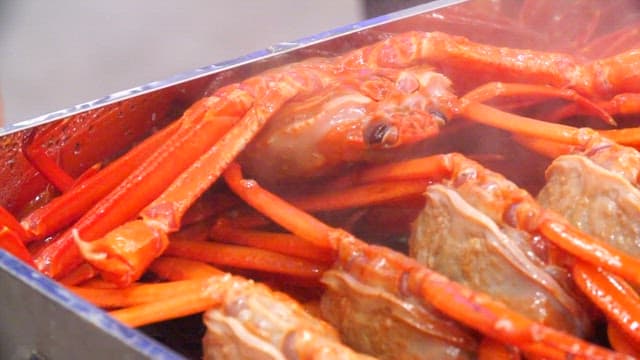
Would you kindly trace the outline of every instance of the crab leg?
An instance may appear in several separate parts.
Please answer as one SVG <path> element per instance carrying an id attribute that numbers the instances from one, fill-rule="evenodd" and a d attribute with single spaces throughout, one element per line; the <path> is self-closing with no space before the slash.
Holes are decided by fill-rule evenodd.
<path id="1" fill-rule="evenodd" d="M 640 50 L 634 49 L 608 58 L 595 61 L 587 65 L 585 69 L 593 74 L 598 74 L 594 77 L 605 85 L 608 94 L 638 93 L 638 70 L 637 65 L 640 58 Z"/>
<path id="2" fill-rule="evenodd" d="M 499 207 L 506 209 L 509 213 L 491 215 L 514 223 L 514 226 L 530 231 L 539 232 L 551 241 L 568 252 L 593 264 L 588 266 L 579 262 L 573 266 L 574 278 L 579 286 L 588 297 L 611 318 L 619 324 L 621 329 L 633 339 L 638 342 L 637 322 L 640 317 L 640 302 L 632 289 L 621 286 L 625 283 L 596 269 L 593 265 L 614 271 L 634 281 L 638 281 L 636 270 L 629 270 L 629 267 L 637 267 L 638 260 L 618 250 L 599 240 L 581 232 L 571 226 L 556 214 L 542 210 L 527 194 L 520 192 L 511 194 L 513 203 Z M 351 176 L 352 180 L 357 179 L 361 181 L 395 181 L 402 176 L 402 168 L 407 169 L 407 178 L 422 177 L 440 179 L 441 177 L 450 178 L 453 183 L 459 183 L 458 177 L 470 170 L 479 168 L 471 162 L 456 154 L 436 156 L 372 168 Z M 424 166 L 430 169 L 440 169 L 440 173 L 421 174 L 414 171 L 415 167 L 431 162 L 441 163 L 441 166 Z M 474 181 L 473 178 L 483 179 L 488 176 L 476 174 L 477 170 L 473 170 L 465 181 Z M 467 161 L 468 166 L 461 165 Z M 601 294 L 608 294 L 604 298 Z M 490 180 L 477 180 L 488 182 Z M 531 228 L 532 223 L 536 229 Z"/>
<path id="3" fill-rule="evenodd" d="M 131 326 L 138 326 L 210 310 L 204 314 L 205 325 L 209 328 L 204 339 L 204 359 L 266 358 L 335 359 L 372 359 L 368 356 L 359 354 L 341 344 L 335 331 L 329 324 L 308 314 L 303 307 L 285 294 L 273 291 L 261 284 L 237 276 L 225 275 L 203 279 L 207 282 L 200 289 L 196 289 L 152 303 L 148 303 L 110 312 L 115 318 Z"/>
<path id="4" fill-rule="evenodd" d="M 283 84 L 277 91 L 268 92 L 265 97 L 251 108 L 238 124 L 229 131 L 199 159 L 185 171 L 154 201 L 141 213 L 143 219 L 121 225 L 100 239 L 93 241 L 86 241 L 80 236 L 76 242 L 85 257 L 108 278 L 124 285 L 138 278 L 149 263 L 163 252 L 167 245 L 166 234 L 179 230 L 180 220 L 191 204 L 216 180 L 226 165 L 240 152 L 274 112 L 278 110 L 285 102 L 297 93 L 296 89 Z M 124 237 L 130 245 L 118 248 L 117 242 L 121 242 Z M 130 229 L 136 228 L 133 232 L 125 234 Z M 142 259 L 137 263 L 136 258 Z M 147 241 L 148 246 L 142 242 Z"/>
<path id="5" fill-rule="evenodd" d="M 619 329 L 630 339 L 629 341 L 636 345 L 640 345 L 640 299 L 633 288 L 621 280 L 597 268 L 580 263 L 578 263 L 573 267 L 573 272 L 575 281 L 578 285 L 589 298 L 602 309 L 605 309 L 605 315 L 616 314 L 616 316 L 609 316 L 610 320 L 614 321 Z"/>
<path id="6" fill-rule="evenodd" d="M 164 256 L 155 260 L 149 267 L 149 271 L 161 277 L 172 281 L 205 278 L 218 275 L 223 275 L 222 271 L 202 262 L 181 258 Z"/>
<path id="7" fill-rule="evenodd" d="M 624 93 L 622 94 L 618 94 L 609 100 L 598 102 L 597 107 L 611 115 L 632 115 L 640 113 L 640 93 Z M 560 108 L 550 116 L 553 119 L 560 119 L 572 116 L 585 114 L 584 109 L 581 109 L 576 106 L 578 104 L 569 104 Z"/>
<path id="8" fill-rule="evenodd" d="M 158 301 L 142 304 L 110 312 L 110 315 L 129 326 L 136 327 L 165 320 L 173 319 L 190 315 L 205 311 L 221 303 L 221 295 L 216 290 L 215 282 L 220 278 L 224 278 L 224 275 L 199 281 L 202 285 L 198 291 L 175 296 L 175 290 L 171 292 L 174 296 L 166 297 Z"/>
<path id="9" fill-rule="evenodd" d="M 76 178 L 72 187 L 78 183 L 78 175 L 94 171 L 86 169 L 106 159 L 113 159 L 116 155 L 120 155 L 134 143 L 148 137 L 152 128 L 165 126 L 173 109 L 184 106 L 202 95 L 206 82 L 199 80 L 191 83 L 154 92 L 144 97 L 137 97 L 102 107 L 98 109 L 72 116 L 56 124 L 56 130 L 48 133 L 42 139 L 42 149 L 50 157 L 56 160 L 65 172 Z M 15 165 L 3 167 L 1 177 L 5 186 L 2 196 L 3 204 L 15 214 L 23 214 L 33 209 L 33 205 L 43 205 L 44 201 L 40 200 L 35 203 L 28 202 L 41 194 L 49 196 L 52 192 L 45 177 L 36 169 L 39 165 L 30 163 L 22 153 L 15 158 Z M 8 137 L 17 149 L 21 148 L 27 132 L 21 132 L 13 136 Z M 6 181 L 17 177 L 25 179 L 20 182 Z M 20 195 L 11 195 L 9 191 Z"/>
<path id="10" fill-rule="evenodd" d="M 96 270 L 88 264 L 84 263 L 73 270 L 65 276 L 57 281 L 61 282 L 59 283 L 69 286 L 75 286 L 79 284 L 83 283 L 94 278 L 98 274 Z"/>
<path id="11" fill-rule="evenodd" d="M 176 122 L 150 137 L 101 171 L 71 189 L 62 195 L 54 199 L 42 208 L 36 210 L 22 220 L 22 225 L 35 235 L 35 239 L 41 239 L 65 228 L 91 208 L 94 204 L 105 196 L 127 177 L 132 171 L 138 167 L 177 131 L 180 126 L 180 122 Z"/>
<path id="12" fill-rule="evenodd" d="M 504 218 L 514 222 L 516 227 L 533 232 L 539 232 L 559 247 L 587 262 L 640 284 L 640 261 L 587 234 L 576 229 L 555 213 L 543 210 L 525 191 L 521 190 L 516 194 L 507 196 L 499 201 L 506 201 L 495 209 L 501 208 L 505 213 L 495 214 L 490 217 L 500 219 Z M 420 159 L 416 159 L 405 162 L 383 165 L 376 168 L 368 169 L 349 177 L 361 181 L 383 181 L 396 180 L 402 177 L 403 168 L 407 170 L 407 177 L 412 178 L 423 176 L 427 179 L 438 181 L 445 179 L 453 179 L 463 175 L 462 169 L 480 169 L 479 165 L 459 154 L 436 155 Z M 414 167 L 423 165 L 430 171 L 437 170 L 431 173 L 416 171 Z M 344 182 L 349 180 L 338 180 Z"/>
<path id="13" fill-rule="evenodd" d="M 517 360 L 521 359 L 521 355 L 519 351 L 512 347 L 507 346 L 502 343 L 488 337 L 485 337 L 481 342 L 478 351 L 478 360 Z"/>
<path id="14" fill-rule="evenodd" d="M 221 171 L 261 126 L 259 121 L 244 136 L 241 129 L 235 137 L 228 137 L 228 144 L 217 144 L 222 137 L 252 106 L 257 111 L 261 107 L 252 103 L 261 98 L 264 113 L 279 109 L 278 101 L 284 103 L 299 92 L 310 93 L 324 88 L 340 75 L 360 73 L 364 69 L 374 69 L 382 67 L 399 68 L 445 60 L 455 66 L 473 63 L 483 70 L 499 69 L 499 73 L 509 74 L 521 68 L 522 51 L 509 50 L 472 43 L 464 39 L 437 33 L 408 33 L 349 53 L 329 61 L 304 62 L 270 72 L 220 90 L 212 97 L 200 101 L 179 120 L 185 124 L 161 148 L 119 186 L 78 221 L 74 228 L 77 232 L 76 238 L 91 241 L 98 239 L 124 222 L 132 219 L 145 207 L 141 215 L 147 224 L 153 222 L 165 232 L 177 228 L 184 209 L 192 202 L 183 200 L 194 198 L 216 178 L 215 173 Z M 578 67 L 564 55 L 532 53 L 540 62 L 528 61 L 525 77 L 562 86 L 573 81 L 564 69 L 573 67 L 580 75 L 589 74 L 589 69 Z M 54 244 L 38 254 L 35 260 L 46 274 L 57 276 L 78 264 L 78 252 L 72 245 L 73 235 L 67 230 Z M 196 161 L 208 149 L 212 149 L 211 162 L 216 161 L 214 165 L 202 167 L 200 171 L 196 164 L 190 172 L 183 174 L 163 196 L 150 205 L 176 178 L 180 173 Z M 497 115 L 478 104 L 467 104 L 462 100 L 460 114 L 478 120 Z M 499 118 L 504 121 L 520 119 L 503 113 Z M 216 156 L 216 149 L 228 146 L 229 152 L 220 151 Z M 163 165 L 170 160 L 171 166 Z"/>
<path id="15" fill-rule="evenodd" d="M 271 224 L 271 221 L 251 208 L 241 208 L 233 212 L 233 216 L 229 214 L 222 217 L 227 221 L 234 227 L 238 228 L 247 229 L 255 229 L 263 227 Z"/>
<path id="16" fill-rule="evenodd" d="M 66 192 L 76 184 L 88 178 L 97 173 L 100 168 L 100 164 L 98 163 L 90 167 L 81 174 L 75 179 L 58 165 L 58 161 L 54 161 L 46 152 L 43 148 L 43 143 L 55 138 L 57 134 L 64 133 L 66 129 L 74 125 L 72 120 L 66 120 L 49 126 L 43 131 L 32 132 L 23 138 L 21 150 L 24 156 L 34 168 L 36 168 L 41 175 L 59 191 L 63 193 Z M 75 146 L 79 146 L 78 142 Z"/>
<path id="17" fill-rule="evenodd" d="M 104 308 L 120 308 L 155 302 L 158 299 L 169 298 L 176 294 L 191 292 L 195 289 L 199 289 L 208 284 L 209 278 L 197 279 L 176 281 L 151 284 L 134 284 L 127 288 L 97 288 L 75 287 L 68 287 L 72 292 L 99 307 Z"/>
<path id="18" fill-rule="evenodd" d="M 10 230 L 15 233 L 22 243 L 26 242 L 32 237 L 31 233 L 27 230 L 25 230 L 22 226 L 12 214 L 4 208 L 5 207 L 0 206 L 0 226 L 6 227 Z"/>
<path id="19" fill-rule="evenodd" d="M 470 102 L 464 102 L 461 112 L 462 115 L 469 117 L 473 121 L 515 133 L 522 136 L 545 139 L 561 143 L 579 145 L 587 134 L 573 127 L 554 123 L 549 123 L 513 114 L 507 113 L 483 104 Z"/>
<path id="20" fill-rule="evenodd" d="M 26 240 L 30 237 L 29 233 L 23 229 L 21 225 L 17 221 L 7 210 L 0 206 L 0 250 L 5 250 L 28 264 L 35 267 L 32 257 L 25 245 Z"/>
<path id="21" fill-rule="evenodd" d="M 210 192 L 202 195 L 198 199 L 188 210 L 184 215 L 181 222 L 183 227 L 192 225 L 201 224 L 205 220 L 223 215 L 227 211 L 241 204 L 237 198 L 231 194 L 216 192 Z"/>
<path id="22" fill-rule="evenodd" d="M 301 258 L 323 262 L 330 262 L 333 258 L 330 251 L 324 248 L 312 246 L 296 236 L 291 234 L 251 230 L 236 228 L 226 219 L 219 219 L 211 228 L 209 234 L 213 240 L 239 245 L 268 250 Z"/>
<path id="23" fill-rule="evenodd" d="M 569 154 L 576 151 L 576 146 L 538 138 L 528 138 L 524 136 L 514 135 L 513 137 L 515 141 L 537 153 L 553 159 L 563 155 Z M 598 130 L 597 133 L 608 139 L 612 140 L 618 144 L 636 148 L 640 147 L 640 128 L 635 127 L 633 128 L 628 128 L 604 130 Z"/>
<path id="24" fill-rule="evenodd" d="M 45 131 L 35 134 L 33 131 L 29 136 L 25 137 L 22 147 L 22 151 L 24 155 L 35 168 L 52 184 L 61 192 L 65 192 L 71 188 L 74 182 L 73 178 L 61 168 L 58 165 L 54 160 L 50 158 L 42 148 L 42 141 L 48 139 L 52 133 L 62 131 L 59 129 L 68 126 L 64 121 L 56 124 L 50 124 Z"/>
<path id="25" fill-rule="evenodd" d="M 208 221 L 202 221 L 191 225 L 185 226 L 179 231 L 174 233 L 170 234 L 170 242 L 175 240 L 179 241 L 183 240 L 200 241 L 205 241 L 209 240 L 209 229 L 212 225 L 211 221 L 207 220 Z"/>
<path id="26" fill-rule="evenodd" d="M 422 266 L 415 261 L 388 249 L 369 245 L 341 230 L 331 228 L 272 194 L 261 188 L 255 181 L 243 179 L 239 165 L 233 163 L 225 173 L 225 179 L 234 192 L 252 206 L 295 234 L 316 245 L 335 249 L 338 263 L 351 264 L 355 258 L 367 257 L 376 258 L 382 257 L 387 262 L 396 265 L 398 273 L 389 276 L 396 281 L 402 280 L 404 291 L 408 291 L 453 318 L 487 335 L 524 348 L 526 352 L 546 356 L 553 354 L 556 359 L 569 355 L 588 358 L 595 356 L 616 356 L 610 352 L 561 332 L 537 324 L 514 312 L 483 294 L 474 292 L 435 273 Z"/>
<path id="27" fill-rule="evenodd" d="M 598 116 L 608 124 L 615 126 L 616 124 L 609 112 L 602 108 L 592 101 L 579 94 L 575 90 L 563 88 L 561 89 L 548 86 L 539 85 L 492 82 L 481 86 L 465 94 L 462 98 L 468 101 L 481 103 L 500 96 L 515 96 L 530 95 L 538 97 L 543 97 L 558 98 L 571 101 L 573 106 L 580 106 L 584 111 Z"/>
<path id="28" fill-rule="evenodd" d="M 40 174 L 60 192 L 65 193 L 75 185 L 89 178 L 98 172 L 101 166 L 99 162 L 86 170 L 75 179 L 59 166 L 57 161 L 54 161 L 46 152 L 43 148 L 43 142 L 50 139 L 55 138 L 55 134 L 64 133 L 66 128 L 72 126 L 68 120 L 52 125 L 41 132 L 32 132 L 23 139 L 22 152 L 25 157 L 33 167 L 37 169 Z"/>
<path id="29" fill-rule="evenodd" d="M 207 98 L 199 101 L 183 115 L 179 129 L 150 157 L 124 180 L 119 186 L 100 201 L 74 225 L 77 236 L 85 240 L 93 240 L 101 237 L 117 226 L 131 219 L 145 206 L 161 193 L 171 181 L 203 152 L 220 138 L 246 110 L 251 101 L 245 93 L 235 94 L 232 90 L 230 96 L 223 101 L 217 98 Z M 80 253 L 74 244 L 74 236 L 71 229 L 66 231 L 54 242 L 35 255 L 35 261 L 41 271 L 52 277 L 58 277 L 79 264 L 82 260 Z M 127 201 L 120 201 L 126 197 Z"/>
<path id="30" fill-rule="evenodd" d="M 581 94 L 590 98 L 607 98 L 612 95 L 623 93 L 634 93 L 640 90 L 637 80 L 637 64 L 640 57 L 640 52 L 633 50 L 604 59 L 585 64 L 578 63 L 575 58 L 565 54 L 499 47 L 472 42 L 466 38 L 437 32 L 424 33 L 420 32 L 408 32 L 393 37 L 380 43 L 351 52 L 343 57 L 343 64 L 356 68 L 364 66 L 383 66 L 395 68 L 404 68 L 422 63 L 426 63 L 438 65 L 442 64 L 448 68 L 467 69 L 471 66 L 473 70 L 503 81 L 515 81 L 524 83 L 549 85 L 559 88 L 572 88 Z"/>
<path id="31" fill-rule="evenodd" d="M 249 142 L 275 112 L 283 106 L 286 102 L 297 94 L 298 90 L 288 84 L 282 84 L 280 88 L 269 92 L 249 110 L 243 119 L 226 134 L 189 168 L 185 171 L 156 199 L 140 213 L 143 218 L 152 220 L 157 223 L 166 231 L 177 231 L 180 226 L 180 220 L 192 203 L 207 189 L 214 183 L 226 167 Z"/>
<path id="32" fill-rule="evenodd" d="M 318 262 L 287 256 L 271 251 L 249 247 L 210 242 L 182 240 L 171 242 L 165 252 L 166 255 L 181 257 L 213 264 L 220 266 L 233 266 L 282 274 L 287 274 L 300 277 L 313 279 L 318 278 L 327 266 Z"/>
<path id="33" fill-rule="evenodd" d="M 638 148 L 640 145 L 640 128 L 636 127 L 631 128 L 615 129 L 603 130 L 599 130 L 598 133 L 607 138 L 612 140 L 618 144 L 630 146 Z"/>
<path id="34" fill-rule="evenodd" d="M 593 111 L 608 122 L 613 123 L 610 114 L 635 112 L 638 108 L 637 94 L 640 90 L 637 65 L 640 60 L 640 51 L 632 50 L 603 59 L 584 64 L 579 63 L 574 57 L 564 54 L 498 47 L 476 43 L 462 37 L 436 32 L 427 33 L 411 32 L 394 36 L 387 40 L 348 54 L 342 57 L 342 62 L 347 66 L 353 67 L 382 66 L 397 68 L 404 68 L 426 63 L 432 65 L 468 71 L 469 67 L 485 76 L 507 82 L 512 81 L 550 86 L 564 90 L 548 90 L 541 86 L 537 91 L 516 85 L 504 94 L 521 94 L 528 93 L 535 96 L 549 96 L 565 98 L 580 103 Z M 484 99 L 502 94 L 501 86 L 487 85 L 490 89 L 483 87 L 471 94 L 470 98 Z M 573 91 L 600 104 L 604 102 L 603 109 L 589 101 L 578 98 Z"/>
<path id="35" fill-rule="evenodd" d="M 31 255 L 25 246 L 23 241 L 17 233 L 10 228 L 6 226 L 0 226 L 0 250 L 4 250 L 28 264 L 35 267 L 33 260 Z"/>
<path id="36" fill-rule="evenodd" d="M 633 343 L 627 336 L 620 328 L 616 323 L 607 323 L 607 334 L 609 342 L 613 349 L 622 353 L 628 354 L 636 358 L 640 357 L 640 352 L 637 344 Z"/>
<path id="37" fill-rule="evenodd" d="M 571 254 L 595 266 L 599 266 L 611 272 L 631 281 L 636 284 L 640 283 L 640 260 L 626 254 L 596 238 L 588 235 L 576 229 L 557 214 L 550 212 L 541 216 L 538 231 L 559 247 Z M 516 218 L 526 227 L 533 225 L 528 222 L 527 217 L 537 210 L 532 207 L 525 206 L 517 210 Z"/>
<path id="38" fill-rule="evenodd" d="M 554 159 L 562 155 L 570 154 L 576 146 L 565 144 L 559 143 L 543 139 L 531 138 L 523 136 L 516 135 L 512 137 L 516 142 L 525 147 L 539 154 L 547 157 L 551 159 Z"/>
<path id="39" fill-rule="evenodd" d="M 142 224 L 137 228 L 147 234 L 155 232 L 143 227 L 154 227 L 157 234 L 178 230 L 180 219 L 190 204 L 217 179 L 215 168 L 220 173 L 225 165 L 236 156 L 275 112 L 285 103 L 300 93 L 312 92 L 331 83 L 333 76 L 327 76 L 328 70 L 302 64 L 296 67 L 292 65 L 289 72 L 274 72 L 255 77 L 219 90 L 214 96 L 201 100 L 199 104 L 189 109 L 182 119 L 183 125 L 171 139 L 117 188 L 100 202 L 73 227 L 76 237 L 68 231 L 55 243 L 61 243 L 38 255 L 36 261 L 48 275 L 55 276 L 78 264 L 80 257 L 78 251 L 73 249 L 70 238 L 80 241 L 92 242 L 104 236 L 120 224 L 132 219 L 146 206 L 153 202 L 142 214 Z M 96 253 L 92 254 L 91 245 L 86 244 L 83 251 L 92 261 L 94 266 L 100 267 L 100 263 L 108 254 L 108 246 L 96 245 Z M 116 266 L 116 274 L 134 265 L 126 264 L 126 258 L 113 253 L 114 259 L 106 262 L 101 270 L 108 271 L 115 261 L 125 260 L 123 264 Z M 160 235 L 155 251 L 147 253 L 147 264 L 162 252 L 163 241 Z M 130 271 L 134 276 L 119 274 L 122 281 L 129 281 L 142 273 L 140 267 Z M 119 203 L 126 196 L 127 202 Z M 119 277 L 112 273 L 111 279 Z"/>
<path id="40" fill-rule="evenodd" d="M 366 184 L 358 187 L 353 187 L 346 189 L 339 189 L 323 193 L 316 196 L 310 195 L 292 198 L 288 200 L 297 207 L 310 212 L 319 211 L 325 211 L 371 205 L 387 202 L 391 200 L 400 200 L 420 196 L 429 182 L 423 179 L 404 180 L 388 181 L 390 182 Z"/>

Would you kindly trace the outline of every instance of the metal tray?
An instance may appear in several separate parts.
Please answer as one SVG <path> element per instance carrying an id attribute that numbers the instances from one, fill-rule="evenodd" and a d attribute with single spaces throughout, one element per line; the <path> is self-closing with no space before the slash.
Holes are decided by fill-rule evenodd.
<path id="1" fill-rule="evenodd" d="M 113 131 L 109 135 L 132 142 L 137 139 L 128 135 L 135 122 L 152 120 L 151 127 L 158 121 L 169 118 L 210 90 L 239 80 L 276 66 L 314 56 L 330 56 L 377 41 L 388 33 L 414 30 L 427 31 L 439 30 L 470 37 L 477 41 L 493 42 L 494 37 L 507 41 L 496 45 L 528 47 L 520 38 L 520 30 L 509 27 L 512 22 L 502 14 L 492 15 L 492 6 L 509 1 L 459 0 L 437 0 L 426 4 L 332 30 L 295 41 L 278 43 L 266 49 L 228 61 L 208 66 L 111 95 L 67 109 L 8 125 L 0 129 L 0 206 L 12 206 L 12 194 L 21 191 L 25 183 L 11 179 L 36 177 L 38 173 L 22 160 L 24 166 L 16 166 L 17 159 L 21 157 L 20 140 L 45 127 L 64 120 L 73 120 L 75 125 L 68 128 L 57 146 L 66 149 L 58 157 L 63 160 L 73 157 L 78 146 L 92 146 L 87 142 L 80 144 L 74 137 L 78 131 L 86 131 L 81 125 L 105 114 L 112 114 L 104 119 L 117 121 L 121 132 Z M 157 342 L 141 332 L 122 325 L 108 316 L 105 312 L 78 298 L 53 281 L 0 250 L 0 359 L 46 359 L 87 358 L 97 359 L 126 358 L 181 359 L 181 355 Z M 445 8 L 449 10 L 483 9 L 483 19 L 463 19 L 468 13 L 461 11 L 461 22 L 435 23 L 432 14 Z M 103 159 L 83 159 L 85 167 Z M 154 104 L 160 104 L 164 110 L 160 112 L 154 108 Z M 520 29 L 534 36 L 538 31 Z M 564 36 L 562 30 L 554 29 L 558 36 Z M 540 28 L 540 34 L 553 28 Z M 511 30 L 505 35 L 502 31 L 507 28 Z M 552 18 L 547 25 L 554 26 Z"/>
<path id="2" fill-rule="evenodd" d="M 161 359 L 182 359 L 182 356 L 137 330 L 129 328 L 114 320 L 103 311 L 77 297 L 50 279 L 6 253 L 0 250 L 0 359 L 59 359 L 76 358 L 109 359 L 115 358 L 128 359 L 148 358 Z M 88 119 L 101 111 L 117 110 L 124 119 L 132 109 L 126 106 L 128 100 L 150 99 L 151 103 L 162 101 L 171 102 L 189 92 L 188 100 L 181 99 L 183 105 L 194 100 L 208 88 L 216 87 L 279 65 L 312 56 L 335 54 L 376 40 L 376 35 L 389 31 L 403 31 L 415 29 L 416 17 L 433 10 L 464 3 L 464 0 L 440 0 L 339 28 L 295 41 L 278 43 L 263 50 L 231 60 L 200 68 L 159 81 L 109 95 L 99 99 L 32 119 L 18 122 L 0 128 L 0 181 L 26 175 L 12 166 L 16 156 L 20 156 L 19 142 L 11 141 L 48 124 L 72 118 L 81 121 Z M 0 205 L 7 206 L 6 193 L 17 191 L 18 187 L 0 189 Z M 68 138 L 74 136 L 71 128 Z"/>

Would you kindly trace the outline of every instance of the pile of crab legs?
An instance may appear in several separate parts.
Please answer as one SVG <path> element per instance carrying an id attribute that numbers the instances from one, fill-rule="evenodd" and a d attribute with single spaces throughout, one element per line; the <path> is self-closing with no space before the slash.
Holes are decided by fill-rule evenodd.
<path id="1" fill-rule="evenodd" d="M 632 352 L 640 340 L 640 302 L 631 285 L 640 284 L 640 259 L 575 226 L 555 212 L 542 208 L 530 195 L 507 180 L 459 154 L 438 155 L 369 167 L 331 182 L 332 193 L 286 200 L 264 189 L 260 184 L 276 184 L 284 177 L 299 179 L 336 175 L 349 165 L 436 136 L 443 126 L 459 117 L 518 134 L 524 143 L 535 148 L 532 138 L 572 146 L 569 150 L 589 155 L 635 142 L 633 130 L 595 131 L 533 120 L 485 105 L 492 98 L 506 96 L 564 99 L 578 106 L 571 111 L 591 114 L 613 124 L 611 114 L 627 111 L 629 94 L 638 92 L 636 77 L 640 53 L 636 50 L 582 64 L 567 55 L 495 47 L 444 34 L 411 32 L 331 58 L 312 59 L 280 67 L 220 89 L 195 103 L 177 120 L 102 169 L 76 179 L 60 179 L 62 194 L 18 221 L 6 211 L 0 213 L 2 247 L 92 301 L 109 308 L 124 307 L 111 313 L 118 319 L 135 326 L 206 310 L 205 355 L 225 357 L 261 355 L 339 358 L 363 357 L 335 341 L 338 336 L 326 323 L 310 318 L 293 300 L 252 281 L 220 271 L 200 263 L 165 256 L 201 258 L 213 253 L 222 265 L 286 273 L 299 280 L 323 278 L 334 311 L 344 306 L 369 340 L 350 345 L 361 351 L 376 350 L 376 337 L 384 338 L 391 333 L 382 324 L 424 331 L 446 345 L 445 353 L 460 357 L 499 352 L 543 358 L 623 358 L 627 356 L 581 340 L 589 332 L 569 326 L 560 330 L 523 315 L 484 290 L 455 282 L 407 256 L 385 247 L 367 244 L 346 231 L 327 225 L 305 212 L 362 206 L 422 195 L 429 184 L 437 182 L 456 188 L 467 186 L 484 195 L 486 217 L 541 239 L 586 298 L 608 318 L 610 341 L 616 350 Z M 218 222 L 211 231 L 231 231 L 237 238 L 248 237 L 247 246 L 233 246 L 182 238 L 181 223 L 188 209 L 221 178 L 235 195 L 293 236 L 246 229 L 267 222 L 260 216 Z M 449 79 L 435 70 L 444 63 L 449 67 L 469 68 L 501 80 L 523 83 L 487 83 L 461 97 L 454 96 Z M 396 359 L 418 344 L 393 344 L 372 355 Z M 137 282 L 147 270 L 169 279 L 168 283 L 142 285 Z M 216 215 L 237 204 L 225 196 L 214 195 Z M 375 298 L 380 307 L 346 304 L 349 297 Z M 438 329 L 422 330 L 424 319 L 437 319 Z M 380 320 L 368 329 L 361 318 Z M 400 343 L 420 338 L 413 334 L 396 341 Z M 272 247 L 263 252 L 250 246 Z M 243 168 L 254 179 L 244 179 Z M 44 244 L 30 245 L 52 236 Z M 411 318 L 402 326 L 397 319 Z M 93 278 L 98 275 L 111 286 Z M 266 315 L 265 309 L 279 309 Z"/>

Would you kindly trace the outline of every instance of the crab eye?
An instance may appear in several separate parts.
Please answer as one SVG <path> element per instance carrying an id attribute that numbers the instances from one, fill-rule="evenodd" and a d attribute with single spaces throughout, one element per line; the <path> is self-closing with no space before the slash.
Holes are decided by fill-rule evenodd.
<path id="1" fill-rule="evenodd" d="M 446 124 L 449 120 L 445 114 L 440 111 L 435 109 L 431 109 L 430 111 L 429 109 L 429 114 L 434 117 L 442 121 L 443 124 Z"/>
<path id="2" fill-rule="evenodd" d="M 386 122 L 377 122 L 365 128 L 364 133 L 364 140 L 366 144 L 371 145 L 392 145 L 396 143 L 398 138 L 398 131 L 396 127 Z"/>

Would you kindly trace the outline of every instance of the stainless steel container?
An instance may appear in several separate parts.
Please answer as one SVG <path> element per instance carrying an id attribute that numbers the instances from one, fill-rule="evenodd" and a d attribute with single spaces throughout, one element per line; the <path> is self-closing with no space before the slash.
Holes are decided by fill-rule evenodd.
<path id="1" fill-rule="evenodd" d="M 130 113 L 135 113 L 134 119 L 169 117 L 174 110 L 168 106 L 161 115 L 152 110 L 133 109 L 126 104 L 133 99 L 165 104 L 179 102 L 181 109 L 208 90 L 260 72 L 271 67 L 313 56 L 332 55 L 376 41 L 388 32 L 441 30 L 473 37 L 477 40 L 486 41 L 502 32 L 512 21 L 499 12 L 496 4 L 505 2 L 438 0 L 416 7 L 332 30 L 295 41 L 278 43 L 266 49 L 228 61 L 201 68 L 160 81 L 123 91 L 77 106 L 0 128 L 0 184 L 4 185 L 0 192 L 0 205 L 10 207 L 15 199 L 13 193 L 21 191 L 22 182 L 10 179 L 25 176 L 25 168 L 15 168 L 15 162 L 21 155 L 18 139 L 28 136 L 29 132 L 66 119 L 74 119 L 78 122 L 88 121 L 105 112 L 117 111 L 119 119 L 128 119 Z M 119 358 L 126 359 L 145 358 L 178 359 L 182 356 L 138 331 L 122 325 L 111 318 L 107 314 L 75 296 L 53 281 L 0 250 L 0 359 L 56 359 L 77 358 L 106 359 Z M 65 143 L 55 145 L 74 156 L 72 140 L 76 128 L 66 130 Z M 464 18 L 467 10 L 484 7 L 486 18 L 469 21 Z M 446 9 L 462 15 L 456 20 L 453 16 L 450 21 L 440 21 L 433 11 Z M 509 34 L 499 37 L 509 45 L 518 45 L 518 29 Z M 84 160 L 80 167 L 101 159 Z M 105 122 L 113 118 L 106 115 Z M 492 18 L 493 6 L 496 11 Z M 493 22 L 494 26 L 485 26 Z"/>

